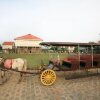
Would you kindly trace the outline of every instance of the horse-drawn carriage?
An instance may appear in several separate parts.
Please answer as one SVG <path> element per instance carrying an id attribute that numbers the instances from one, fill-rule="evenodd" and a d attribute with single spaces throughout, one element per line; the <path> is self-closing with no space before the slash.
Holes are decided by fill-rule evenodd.
<path id="1" fill-rule="evenodd" d="M 40 74 L 40 78 L 41 82 L 45 85 L 51 85 L 55 82 L 56 78 L 56 74 L 54 69 L 56 68 L 60 71 L 70 71 L 83 70 L 94 69 L 92 68 L 96 69 L 100 68 L 100 44 L 92 43 L 72 43 L 56 42 L 42 42 L 41 45 L 48 46 L 72 46 L 77 47 L 77 52 L 76 52 L 65 58 L 61 59 L 60 59 L 58 55 L 56 59 L 51 59 L 49 60 L 49 64 L 47 65 L 41 64 L 41 68 L 39 69 L 38 69 L 39 71 L 35 74 Z M 8 62 L 10 61 L 10 68 L 12 65 L 12 69 L 14 69 L 18 68 L 18 71 L 16 72 L 20 72 L 21 79 L 23 75 L 24 74 L 34 74 L 34 72 L 30 72 L 26 71 L 26 69 L 27 63 L 25 59 L 13 59 L 12 60 L 10 59 L 6 59 L 7 60 L 3 60 L 2 64 L 1 62 L 0 64 L 2 66 L 6 65 L 5 61 L 9 60 Z M 90 53 L 90 54 L 86 52 L 87 51 L 81 53 L 80 50 L 81 47 L 86 47 L 90 49 L 88 50 Z M 0 76 L 3 77 L 3 74 Z M 20 62 L 19 60 L 20 60 L 22 61 Z M 95 49 L 95 54 L 94 52 Z"/>
<path id="2" fill-rule="evenodd" d="M 73 43 L 57 42 L 45 42 L 41 43 L 41 45 L 50 46 L 72 46 L 77 47 L 77 52 L 76 52 L 65 58 L 61 59 L 60 60 L 59 56 L 55 59 L 51 59 L 49 62 L 49 66 L 47 66 L 53 70 L 55 66 L 56 67 L 61 71 L 73 71 L 80 70 L 84 70 L 88 71 L 90 69 L 97 69 L 97 74 L 98 72 L 98 68 L 100 68 L 100 44 L 92 43 Z M 84 52 L 80 52 L 80 48 L 84 48 L 82 47 L 89 48 L 88 50 Z M 45 81 L 47 80 L 45 79 L 42 83 L 46 85 L 47 85 L 49 84 Z M 46 78 L 46 73 L 45 72 L 45 76 Z M 51 80 L 52 82 L 52 77 Z M 48 73 L 50 73 L 49 71 Z M 55 74 L 54 72 L 53 74 Z M 90 52 L 87 52 L 88 51 Z"/>

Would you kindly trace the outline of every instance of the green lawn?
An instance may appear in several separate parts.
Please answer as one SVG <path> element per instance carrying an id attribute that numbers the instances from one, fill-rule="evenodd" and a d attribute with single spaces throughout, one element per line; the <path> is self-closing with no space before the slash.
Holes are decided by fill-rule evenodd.
<path id="1" fill-rule="evenodd" d="M 0 54 L 0 56 L 3 56 L 5 58 L 19 58 L 17 57 L 21 58 L 25 58 L 26 59 L 28 63 L 28 67 L 30 68 L 35 67 L 37 67 L 41 65 L 41 61 L 42 61 L 46 64 L 48 64 L 49 59 L 52 58 L 56 58 L 58 54 L 58 53 L 42 53 L 36 54 L 38 53 L 30 54 L 18 54 L 13 53 L 9 54 Z M 62 59 L 63 58 L 67 56 L 67 54 L 65 53 L 59 53 L 60 58 Z"/>

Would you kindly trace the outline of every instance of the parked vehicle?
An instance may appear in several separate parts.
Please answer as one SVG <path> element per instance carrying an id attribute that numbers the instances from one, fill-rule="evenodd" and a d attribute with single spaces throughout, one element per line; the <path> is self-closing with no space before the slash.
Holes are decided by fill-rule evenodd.
<path id="1" fill-rule="evenodd" d="M 63 59 L 60 59 L 59 56 L 55 59 L 51 59 L 49 62 L 49 66 L 48 66 L 51 70 L 43 72 L 44 76 L 41 76 L 42 82 L 45 85 L 49 85 L 50 82 L 52 83 L 50 85 L 53 84 L 54 80 L 53 82 L 51 81 L 55 79 L 53 78 L 57 75 L 54 75 L 57 73 L 54 73 L 54 69 L 55 67 L 59 69 L 61 71 L 70 71 L 83 70 L 94 69 L 92 68 L 96 69 L 100 68 L 100 54 L 93 54 L 96 52 L 93 50 L 96 50 L 95 47 L 97 48 L 98 46 L 100 49 L 100 44 L 92 43 L 73 43 L 57 42 L 45 42 L 41 43 L 41 45 L 50 46 L 74 46 L 78 48 L 78 52 L 77 50 L 78 53 L 74 53 L 70 55 L 70 56 Z M 89 49 L 89 53 L 81 53 L 80 51 L 80 47 L 87 47 L 91 48 Z M 99 51 L 98 49 L 97 51 Z M 97 72 L 98 74 L 98 71 Z"/>

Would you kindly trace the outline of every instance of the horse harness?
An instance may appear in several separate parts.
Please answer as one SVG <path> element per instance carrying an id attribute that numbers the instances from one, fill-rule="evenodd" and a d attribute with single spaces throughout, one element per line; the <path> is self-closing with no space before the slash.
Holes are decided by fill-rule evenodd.
<path id="1" fill-rule="evenodd" d="M 11 69 L 12 68 L 13 60 L 14 59 L 5 59 L 4 63 L 4 67 L 8 69 Z"/>

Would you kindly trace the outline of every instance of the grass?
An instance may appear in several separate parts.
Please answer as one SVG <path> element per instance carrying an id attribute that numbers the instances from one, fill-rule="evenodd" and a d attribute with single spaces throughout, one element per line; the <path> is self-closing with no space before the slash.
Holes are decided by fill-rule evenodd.
<path id="1" fill-rule="evenodd" d="M 45 62 L 44 63 L 44 64 L 48 64 L 49 59 L 52 58 L 57 58 L 58 53 L 41 53 L 27 54 L 18 54 L 13 53 L 9 54 L 0 54 L 0 56 L 3 56 L 5 58 L 25 58 L 27 60 L 28 64 L 28 68 L 30 68 L 37 67 L 41 65 L 41 61 Z M 61 59 L 67 56 L 67 54 L 65 53 L 59 53 L 60 59 Z"/>

